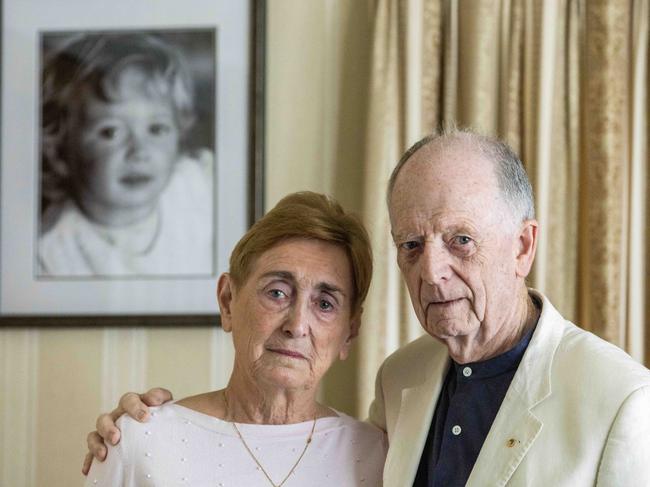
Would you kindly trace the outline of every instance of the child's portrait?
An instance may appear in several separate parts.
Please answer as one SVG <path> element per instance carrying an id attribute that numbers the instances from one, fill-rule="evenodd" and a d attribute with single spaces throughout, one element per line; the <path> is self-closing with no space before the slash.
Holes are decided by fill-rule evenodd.
<path id="1" fill-rule="evenodd" d="M 214 116 L 214 32 L 209 30 L 46 34 L 42 36 L 40 213 L 37 251 L 39 277 L 72 278 L 143 277 L 211 274 L 215 273 Z"/>

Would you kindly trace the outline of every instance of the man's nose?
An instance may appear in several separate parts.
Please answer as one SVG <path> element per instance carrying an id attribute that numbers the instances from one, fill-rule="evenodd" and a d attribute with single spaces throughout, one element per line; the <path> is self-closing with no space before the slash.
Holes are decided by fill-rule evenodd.
<path id="1" fill-rule="evenodd" d="M 310 315 L 307 303 L 296 302 L 287 315 L 282 327 L 282 331 L 285 336 L 293 338 L 303 337 L 308 335 Z"/>
<path id="2" fill-rule="evenodd" d="M 448 252 L 443 246 L 433 242 L 425 242 L 420 261 L 421 266 L 420 270 L 422 280 L 432 285 L 436 285 L 449 280 L 452 274 L 451 264 L 450 261 L 451 257 Z"/>

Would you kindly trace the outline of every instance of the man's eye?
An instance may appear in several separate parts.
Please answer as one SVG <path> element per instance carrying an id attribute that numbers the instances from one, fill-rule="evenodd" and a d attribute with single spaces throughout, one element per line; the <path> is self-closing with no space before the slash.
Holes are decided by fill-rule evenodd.
<path id="1" fill-rule="evenodd" d="M 400 243 L 400 247 L 404 250 L 410 251 L 415 249 L 419 247 L 419 242 L 415 241 L 408 241 L 401 244 Z"/>
<path id="2" fill-rule="evenodd" d="M 467 236 L 462 235 L 460 236 L 456 236 L 455 239 L 456 243 L 460 244 L 461 245 L 466 245 L 472 242 L 472 240 L 471 238 Z"/>

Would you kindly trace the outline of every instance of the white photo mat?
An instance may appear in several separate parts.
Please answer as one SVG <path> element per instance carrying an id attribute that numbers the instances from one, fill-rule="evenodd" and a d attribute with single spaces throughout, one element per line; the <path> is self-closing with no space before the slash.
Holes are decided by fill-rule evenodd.
<path id="1" fill-rule="evenodd" d="M 251 195 L 252 190 L 261 186 L 260 181 L 253 181 L 251 120 L 253 103 L 250 87 L 253 74 L 251 22 L 255 2 L 223 0 L 123 0 L 3 0 L 2 5 L 2 27 L 0 207 L 0 323 L 6 324 L 13 318 L 112 316 L 116 317 L 153 316 L 168 317 L 170 323 L 187 315 L 216 315 L 216 277 L 227 269 L 230 251 L 249 225 L 252 206 L 258 207 L 261 194 Z M 40 39 L 43 32 L 187 29 L 215 29 L 216 36 L 215 185 L 216 270 L 215 275 L 160 278 L 88 279 L 37 279 L 35 251 L 38 234 L 39 195 Z"/>

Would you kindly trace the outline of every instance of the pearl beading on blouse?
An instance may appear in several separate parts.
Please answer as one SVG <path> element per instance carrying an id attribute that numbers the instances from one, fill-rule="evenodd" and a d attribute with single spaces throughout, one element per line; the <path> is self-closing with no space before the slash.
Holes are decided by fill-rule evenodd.
<path id="1" fill-rule="evenodd" d="M 153 487 L 177 482 L 181 485 L 228 487 L 232 486 L 269 487 L 268 481 L 243 447 L 229 423 L 175 404 L 167 404 L 159 408 L 154 408 L 149 422 L 143 424 L 124 416 L 117 421 L 122 433 L 122 440 L 116 447 L 109 446 L 108 459 L 103 463 L 94 461 L 85 486 L 138 486 Z M 373 426 L 339 413 L 339 417 L 323 418 L 318 420 L 310 449 L 284 486 L 380 486 L 387 445 L 384 433 Z M 296 452 L 304 446 L 304 440 L 312 426 L 312 421 L 302 423 L 283 425 L 263 425 L 237 424 L 273 480 L 281 478 L 295 461 Z"/>

